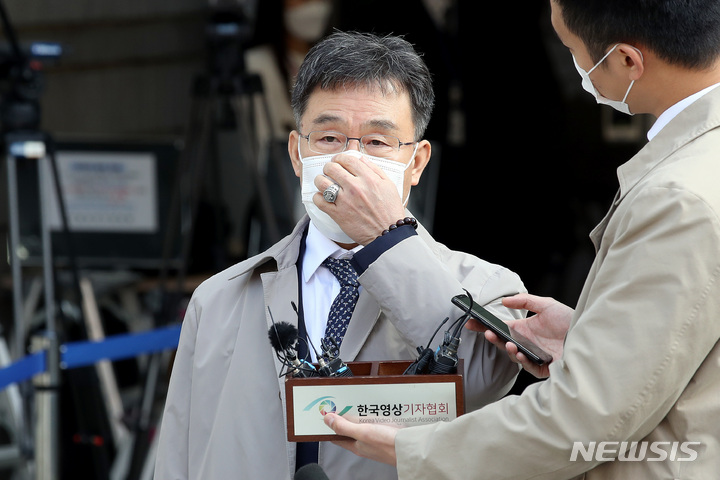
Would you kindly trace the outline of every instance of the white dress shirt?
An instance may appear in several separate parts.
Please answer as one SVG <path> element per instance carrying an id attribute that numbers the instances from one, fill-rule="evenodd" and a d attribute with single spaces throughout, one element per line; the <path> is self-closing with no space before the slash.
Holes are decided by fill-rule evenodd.
<path id="1" fill-rule="evenodd" d="M 316 349 L 320 350 L 320 340 L 324 337 L 328 316 L 332 302 L 340 290 L 340 284 L 328 268 L 321 264 L 329 256 L 340 259 L 350 258 L 363 247 L 359 246 L 351 250 L 344 249 L 326 237 L 310 222 L 308 228 L 304 257 L 302 261 L 302 300 L 304 320 L 307 333 L 310 340 Z M 313 361 L 317 360 L 311 346 L 310 351 Z"/>

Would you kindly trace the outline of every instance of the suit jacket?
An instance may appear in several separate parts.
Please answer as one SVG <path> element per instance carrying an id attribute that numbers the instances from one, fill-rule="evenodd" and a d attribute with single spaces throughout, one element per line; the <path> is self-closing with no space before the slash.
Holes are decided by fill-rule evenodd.
<path id="1" fill-rule="evenodd" d="M 562 359 L 550 365 L 550 378 L 528 388 L 521 396 L 509 397 L 447 424 L 402 430 L 396 440 L 400 478 L 547 479 L 563 479 L 579 476 L 588 480 L 611 479 L 717 479 L 720 468 L 720 228 L 720 88 L 716 88 L 679 113 L 633 158 L 618 169 L 619 191 L 607 216 L 591 234 L 597 254 L 580 297 L 565 343 Z M 446 446 L 452 440 L 463 447 L 456 452 Z"/>
<path id="2" fill-rule="evenodd" d="M 308 221 L 306 216 L 292 234 L 262 254 L 238 264 L 210 278 L 196 289 L 188 306 L 167 395 L 156 462 L 156 480 L 290 479 L 295 469 L 296 444 L 287 442 L 286 429 L 283 369 L 267 339 L 272 319 L 298 324 L 290 301 L 298 303 L 298 254 L 303 233 Z M 421 226 L 417 234 L 405 239 L 378 257 L 359 277 L 363 289 L 339 352 L 343 361 L 416 359 L 416 346 L 425 346 L 444 317 L 458 318 L 462 313 L 449 300 L 467 288 L 476 300 L 505 318 L 523 316 L 525 312 L 510 312 L 499 304 L 501 297 L 525 290 L 518 276 L 506 269 L 451 250 L 435 242 Z M 465 366 L 467 408 L 476 408 L 502 397 L 512 385 L 519 369 L 479 335 L 465 330 L 459 352 Z M 396 468 L 360 458 L 328 442 L 320 442 L 319 463 L 331 479 L 397 479 Z"/>

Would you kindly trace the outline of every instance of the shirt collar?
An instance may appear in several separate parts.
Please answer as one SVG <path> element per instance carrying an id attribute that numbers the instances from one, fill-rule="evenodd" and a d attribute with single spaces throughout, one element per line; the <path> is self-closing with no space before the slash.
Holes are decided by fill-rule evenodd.
<path id="1" fill-rule="evenodd" d="M 716 87 L 720 84 L 714 84 L 678 102 L 666 110 L 659 116 L 657 120 L 649 130 L 647 134 L 648 140 L 652 140 L 658 132 L 668 124 L 678 114 L 699 98 Z"/>
<path id="2" fill-rule="evenodd" d="M 360 250 L 363 246 L 357 246 L 351 250 L 347 250 L 339 246 L 320 232 L 311 221 L 308 226 L 308 233 L 306 238 L 305 253 L 302 262 L 302 273 L 304 282 L 309 282 L 311 278 L 326 258 L 330 256 L 334 258 L 350 258 L 355 253 Z"/>

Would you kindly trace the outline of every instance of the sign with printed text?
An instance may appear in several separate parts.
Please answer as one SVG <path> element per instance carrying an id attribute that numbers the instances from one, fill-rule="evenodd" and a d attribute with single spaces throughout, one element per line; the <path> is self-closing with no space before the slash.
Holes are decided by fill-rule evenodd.
<path id="1" fill-rule="evenodd" d="M 383 384 L 331 385 L 293 386 L 293 404 L 294 432 L 295 436 L 312 435 L 331 435 L 335 433 L 323 423 L 324 414 L 332 412 L 347 417 L 356 423 L 379 423 L 412 426 L 451 420 L 458 416 L 456 401 L 456 384 L 451 382 L 441 383 L 391 383 Z"/>
<path id="2" fill-rule="evenodd" d="M 154 232 L 158 229 L 157 184 L 154 156 L 146 152 L 60 152 L 57 156 L 58 171 L 70 228 L 75 231 L 108 232 Z M 60 230 L 62 225 L 59 202 L 50 172 L 45 174 L 43 188 L 52 195 L 48 200 L 47 208 L 50 228 Z M 41 168 L 49 168 L 43 163 Z"/>
<path id="3" fill-rule="evenodd" d="M 352 372 L 352 376 L 336 377 L 311 377 L 307 378 L 287 377 L 285 381 L 285 394 L 288 440 L 292 442 L 313 442 L 339 439 L 338 435 L 325 425 L 324 418 L 328 413 L 334 413 L 357 423 L 375 423 L 408 427 L 438 422 L 448 422 L 465 413 L 465 398 L 462 374 L 462 358 L 455 373 L 424 375 L 405 374 L 412 362 L 401 360 L 362 362 L 351 362 L 347 364 Z"/>
<path id="4" fill-rule="evenodd" d="M 455 373 L 424 375 L 406 374 L 410 361 L 347 362 L 352 376 L 334 377 L 285 377 L 285 396 L 288 440 L 295 442 L 309 442 L 331 440 L 341 438 L 324 424 L 324 415 L 334 413 L 357 423 L 370 423 L 403 426 L 414 426 L 444 421 L 451 421 L 464 413 L 465 405 L 462 373 L 464 360 L 460 359 Z"/>

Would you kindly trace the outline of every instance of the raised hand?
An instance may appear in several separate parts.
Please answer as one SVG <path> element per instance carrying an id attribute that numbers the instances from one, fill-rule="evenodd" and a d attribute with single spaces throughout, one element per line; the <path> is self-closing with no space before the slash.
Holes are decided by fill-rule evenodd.
<path id="1" fill-rule="evenodd" d="M 550 297 L 543 297 L 527 294 L 520 294 L 503 299 L 503 306 L 514 309 L 525 309 L 536 314 L 526 318 L 505 321 L 509 327 L 522 335 L 551 355 L 555 361 L 562 356 L 564 340 L 570 324 L 574 310 Z M 485 338 L 499 348 L 507 351 L 510 358 L 517 363 L 521 364 L 524 369 L 539 378 L 549 377 L 549 364 L 539 366 L 528 359 L 523 353 L 519 352 L 516 345 L 510 342 L 506 342 L 484 326 L 479 322 L 471 319 L 466 326 L 471 330 L 484 332 Z"/>

